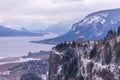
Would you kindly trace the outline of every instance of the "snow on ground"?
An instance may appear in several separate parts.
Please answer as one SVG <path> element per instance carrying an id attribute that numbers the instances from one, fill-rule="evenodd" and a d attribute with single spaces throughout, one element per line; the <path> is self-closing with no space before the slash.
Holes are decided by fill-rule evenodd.
<path id="1" fill-rule="evenodd" d="M 10 73 L 10 71 L 2 71 L 4 72 L 0 72 L 0 75 L 9 75 Z"/>
<path id="2" fill-rule="evenodd" d="M 61 64 L 58 68 L 58 70 L 57 74 L 61 74 L 60 73 L 62 69 Z"/>
<path id="3" fill-rule="evenodd" d="M 41 60 L 42 59 L 34 58 L 19 58 L 18 60 L 8 61 L 4 62 L 0 62 L 0 65 L 12 63 L 18 63 L 31 61 L 37 60 Z"/>
<path id="4" fill-rule="evenodd" d="M 53 50 L 54 54 L 59 55 L 62 59 L 62 55 L 63 53 L 62 52 L 58 52 L 55 50 Z"/>
<path id="5" fill-rule="evenodd" d="M 0 59 L 3 59 L 5 57 L 0 57 Z"/>
<path id="6" fill-rule="evenodd" d="M 46 38 L 50 39 L 48 38 L 54 38 L 60 36 L 58 35 L 53 33 L 49 33 L 49 34 L 43 36 L 46 40 Z"/>
<path id="7" fill-rule="evenodd" d="M 78 34 L 80 32 L 78 31 L 75 33 Z"/>
<path id="8" fill-rule="evenodd" d="M 47 80 L 47 78 L 46 74 L 42 74 L 44 75 L 41 75 L 42 79 L 43 80 Z"/>

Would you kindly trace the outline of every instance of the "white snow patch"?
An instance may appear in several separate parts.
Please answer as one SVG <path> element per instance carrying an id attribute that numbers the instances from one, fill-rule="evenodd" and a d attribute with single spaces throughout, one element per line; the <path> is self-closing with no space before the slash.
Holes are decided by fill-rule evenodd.
<path id="1" fill-rule="evenodd" d="M 94 80 L 104 80 L 96 75 L 91 79 Z"/>
<path id="2" fill-rule="evenodd" d="M 47 80 L 47 78 L 45 74 L 41 75 L 42 80 Z"/>
<path id="3" fill-rule="evenodd" d="M 117 67 L 120 69 L 120 66 Z"/>
<path id="4" fill-rule="evenodd" d="M 71 46 L 73 43 L 74 42 L 70 42 Z"/>
<path id="5" fill-rule="evenodd" d="M 99 32 L 95 34 L 97 35 L 95 36 L 101 36 L 99 35 L 103 34 L 103 32 Z"/>
<path id="6" fill-rule="evenodd" d="M 112 21 L 109 23 L 114 24 L 117 22 Z"/>
<path id="7" fill-rule="evenodd" d="M 0 59 L 6 58 L 4 57 L 0 57 Z"/>
<path id="8" fill-rule="evenodd" d="M 81 31 L 77 31 L 77 32 L 74 33 L 77 34 Z"/>
<path id="9" fill-rule="evenodd" d="M 43 36 L 46 40 L 48 38 L 49 39 L 50 38 L 54 38 L 60 36 L 58 34 L 50 33 L 48 34 Z"/>
<path id="10" fill-rule="evenodd" d="M 31 61 L 37 60 L 41 60 L 42 59 L 34 58 L 21 58 L 15 61 L 13 61 L 1 62 L 0 65 L 12 63 L 18 63 Z"/>
<path id="11" fill-rule="evenodd" d="M 96 70 L 102 69 L 100 70 L 105 69 L 108 67 L 106 65 L 102 65 L 102 64 L 98 62 L 94 62 L 95 67 L 94 65 L 95 69 Z"/>
<path id="12" fill-rule="evenodd" d="M 104 18 L 101 22 L 101 24 L 104 24 L 106 22 Z"/>
<path id="13" fill-rule="evenodd" d="M 60 53 L 55 50 L 54 49 L 54 53 L 58 55 L 60 55 Z"/>
<path id="14" fill-rule="evenodd" d="M 9 75 L 10 73 L 10 71 L 2 71 L 1 70 L 0 75 Z"/>
<path id="15" fill-rule="evenodd" d="M 66 42 L 66 44 L 69 44 L 69 42 Z"/>
<path id="16" fill-rule="evenodd" d="M 114 64 L 110 64 L 110 68 L 111 72 L 114 72 L 115 68 L 115 65 Z"/>
<path id="17" fill-rule="evenodd" d="M 101 21 L 101 17 L 99 16 L 93 16 L 92 18 L 88 20 L 87 24 L 90 24 L 94 22 L 97 23 Z"/>
<path id="18" fill-rule="evenodd" d="M 61 64 L 58 68 L 58 70 L 57 74 L 61 74 L 60 73 L 62 69 Z"/>
<path id="19" fill-rule="evenodd" d="M 54 54 L 59 55 L 62 59 L 62 55 L 63 53 L 62 52 L 58 52 L 55 50 L 53 50 Z"/>
<path id="20" fill-rule="evenodd" d="M 117 42 L 120 42 L 120 36 L 118 37 L 117 38 Z"/>

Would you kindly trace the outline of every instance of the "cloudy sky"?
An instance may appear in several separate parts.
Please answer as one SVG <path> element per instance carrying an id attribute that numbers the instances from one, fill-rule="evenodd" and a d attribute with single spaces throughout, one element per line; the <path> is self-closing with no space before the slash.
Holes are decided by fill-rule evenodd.
<path id="1" fill-rule="evenodd" d="M 120 8 L 120 0 L 0 0 L 0 25 L 6 25 L 8 27 L 27 27 L 25 26 L 33 27 L 37 29 L 38 27 L 42 29 L 50 25 L 62 22 L 76 21 L 80 20 L 85 16 L 90 13 L 93 12 L 101 10 L 109 9 Z"/>

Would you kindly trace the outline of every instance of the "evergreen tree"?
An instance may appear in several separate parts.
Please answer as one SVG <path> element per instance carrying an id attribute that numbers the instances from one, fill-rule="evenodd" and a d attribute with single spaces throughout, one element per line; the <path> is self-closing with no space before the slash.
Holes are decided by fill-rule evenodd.
<path id="1" fill-rule="evenodd" d="M 95 56 L 97 52 L 97 48 L 96 43 L 93 48 L 90 52 L 90 56 L 89 54 L 90 58 L 96 57 Z"/>
<path id="2" fill-rule="evenodd" d="M 120 35 L 120 25 L 117 31 L 117 34 Z"/>
<path id="3" fill-rule="evenodd" d="M 111 30 L 109 31 L 108 32 L 107 36 L 110 36 L 114 34 L 115 33 Z"/>

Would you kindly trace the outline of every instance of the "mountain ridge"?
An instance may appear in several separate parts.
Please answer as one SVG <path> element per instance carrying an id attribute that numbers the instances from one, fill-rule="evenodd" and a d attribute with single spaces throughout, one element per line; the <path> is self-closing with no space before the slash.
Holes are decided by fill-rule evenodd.
<path id="1" fill-rule="evenodd" d="M 0 37 L 14 36 L 42 36 L 42 34 L 35 33 L 28 31 L 23 30 L 25 31 L 22 30 L 18 30 L 7 28 L 4 26 L 0 26 Z"/>
<path id="2" fill-rule="evenodd" d="M 55 38 L 51 39 L 49 39 L 41 41 L 35 41 L 36 43 L 40 43 L 55 44 L 60 43 L 66 41 L 71 41 L 76 39 L 80 36 L 84 37 L 84 40 L 99 40 L 103 38 L 107 35 L 107 32 L 111 29 L 117 31 L 115 30 L 119 27 L 120 23 L 120 9 L 109 9 L 111 10 L 106 10 L 100 11 L 93 13 L 90 14 L 85 17 L 85 18 L 74 24 L 73 25 L 71 30 L 67 32 L 67 33 Z"/>

